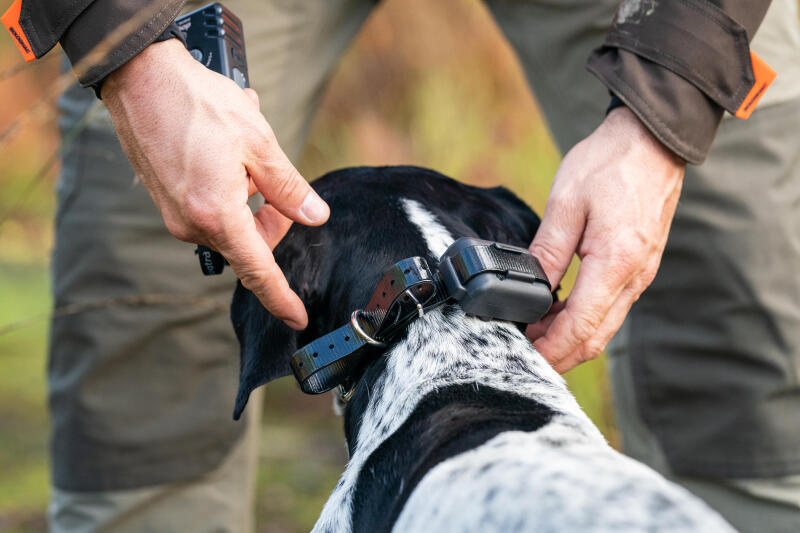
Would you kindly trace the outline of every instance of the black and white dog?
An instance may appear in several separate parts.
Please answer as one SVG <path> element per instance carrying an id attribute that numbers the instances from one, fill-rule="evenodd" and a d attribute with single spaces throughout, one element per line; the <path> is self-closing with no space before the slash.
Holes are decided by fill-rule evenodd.
<path id="1" fill-rule="evenodd" d="M 614 451 L 579 407 L 563 381 L 512 322 L 486 321 L 464 314 L 457 305 L 446 305 L 411 323 L 405 336 L 366 368 L 344 409 L 345 432 L 350 460 L 313 530 L 318 532 L 445 531 L 508 532 L 648 531 L 719 532 L 733 531 L 722 518 L 697 499 L 647 467 Z M 268 314 L 251 293 L 238 286 L 232 306 L 232 317 L 242 348 L 242 376 L 235 416 L 239 416 L 253 388 L 290 372 L 289 358 L 297 348 L 347 322 L 351 312 L 364 306 L 385 269 L 403 258 L 422 255 L 433 265 L 455 238 L 469 236 L 527 247 L 540 223 L 538 217 L 517 197 L 504 188 L 483 189 L 467 186 L 429 170 L 413 167 L 369 167 L 340 170 L 322 177 L 312 185 L 331 206 L 331 220 L 319 229 L 295 225 L 276 249 L 276 259 L 309 311 L 310 326 L 298 334 Z"/>

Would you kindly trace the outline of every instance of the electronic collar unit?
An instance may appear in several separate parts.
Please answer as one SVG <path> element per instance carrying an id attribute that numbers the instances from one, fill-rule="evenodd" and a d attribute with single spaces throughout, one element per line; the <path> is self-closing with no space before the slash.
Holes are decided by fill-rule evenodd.
<path id="1" fill-rule="evenodd" d="M 187 48 L 192 56 L 206 67 L 231 79 L 243 89 L 249 86 L 243 28 L 240 19 L 227 8 L 218 2 L 214 2 L 175 19 L 176 24 L 184 34 Z M 221 254 L 204 245 L 198 245 L 194 253 L 198 256 L 201 269 L 204 275 L 217 275 L 222 273 L 227 262 Z"/>
<path id="2" fill-rule="evenodd" d="M 345 399 L 349 396 L 364 364 L 386 349 L 402 335 L 408 325 L 426 312 L 446 303 L 458 303 L 466 313 L 483 318 L 505 320 L 525 324 L 537 322 L 549 309 L 552 303 L 551 286 L 538 260 L 525 248 L 472 238 L 460 238 L 449 247 L 439 260 L 438 269 L 431 269 L 426 260 L 420 256 L 403 259 L 389 268 L 383 275 L 365 308 L 352 313 L 349 323 L 317 339 L 296 351 L 291 358 L 291 367 L 302 390 L 310 394 L 320 394 L 340 385 Z"/>

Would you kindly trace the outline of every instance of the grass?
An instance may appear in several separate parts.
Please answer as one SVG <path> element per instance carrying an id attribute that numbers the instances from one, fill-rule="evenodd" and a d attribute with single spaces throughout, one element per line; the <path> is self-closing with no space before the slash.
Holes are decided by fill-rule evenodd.
<path id="1" fill-rule="evenodd" d="M 479 2 L 450 0 L 422 5 L 423 0 L 383 2 L 340 65 L 325 97 L 299 168 L 307 176 L 316 176 L 338 167 L 365 164 L 416 164 L 430 167 L 477 186 L 506 185 L 541 213 L 559 158 L 514 56 Z M 266 387 L 258 472 L 257 516 L 259 532 L 279 533 L 309 530 L 345 463 L 340 419 L 330 413 L 330 397 L 313 398 L 302 395 L 289 378 Z M 47 319 L 38 319 L 0 337 L 0 531 L 32 533 L 45 530 L 44 514 L 48 493 L 46 386 L 45 381 Z M 50 303 L 46 254 L 52 242 L 54 172 L 38 185 L 10 220 L 0 224 L 0 326 L 48 312 Z M 11 144 L 0 145 L 0 215 L 19 198 L 56 142 L 53 122 L 31 123 Z M 610 411 L 604 359 L 600 358 L 569 373 L 566 379 L 579 402 L 613 444 L 617 439 Z M 57 60 L 31 67 L 0 86 L 0 131 L 32 102 L 56 72 Z M 0 39 L 0 71 L 19 60 L 7 40 Z M 573 263 L 562 286 L 571 287 L 577 265 Z"/>
<path id="2" fill-rule="evenodd" d="M 310 530 L 317 516 L 344 467 L 346 460 L 341 419 L 333 414 L 330 394 L 319 396 L 307 396 L 300 392 L 293 378 L 289 377 L 278 381 L 265 388 L 264 411 L 260 438 L 256 514 L 260 531 L 267 533 Z"/>
<path id="3" fill-rule="evenodd" d="M 18 330 L 0 336 L 0 473 L 0 531 L 5 526 L 13 529 L 27 525 L 42 526 L 41 514 L 46 504 L 48 492 L 46 391 L 44 378 L 47 325 L 46 320 L 37 320 Z M 50 303 L 47 271 L 43 265 L 18 265 L 0 264 L 0 324 L 6 324 L 23 317 L 40 316 L 48 310 Z"/>

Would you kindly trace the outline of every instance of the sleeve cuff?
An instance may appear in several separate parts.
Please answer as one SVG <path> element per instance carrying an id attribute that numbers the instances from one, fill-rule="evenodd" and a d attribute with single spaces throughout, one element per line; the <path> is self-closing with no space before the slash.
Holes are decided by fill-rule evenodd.
<path id="1" fill-rule="evenodd" d="M 186 36 L 177 24 L 173 21 L 159 36 L 155 38 L 151 44 L 176 38 L 182 42 L 185 47 L 186 45 Z M 97 82 L 91 85 L 98 99 L 102 99 L 101 94 L 103 84 L 108 75 L 106 75 Z"/>
<path id="2" fill-rule="evenodd" d="M 598 77 L 626 106 L 630 108 L 645 125 L 663 144 L 688 163 L 699 164 L 704 161 L 714 139 L 724 111 L 697 88 L 680 76 L 653 62 L 625 50 L 609 47 L 601 47 L 590 56 L 587 66 L 588 70 Z"/>
<path id="3" fill-rule="evenodd" d="M 105 2 L 101 0 L 94 2 L 74 21 L 63 35 L 60 42 L 74 67 L 97 47 L 108 46 L 108 50 L 95 61 L 78 72 L 80 85 L 95 87 L 98 92 L 103 80 L 111 73 L 126 63 L 159 37 L 170 25 L 182 8 L 185 0 L 171 0 L 164 2 L 152 0 L 143 7 L 140 2 Z M 116 35 L 126 22 L 135 18 L 143 9 L 155 9 L 154 14 L 140 26 L 127 35 Z"/>

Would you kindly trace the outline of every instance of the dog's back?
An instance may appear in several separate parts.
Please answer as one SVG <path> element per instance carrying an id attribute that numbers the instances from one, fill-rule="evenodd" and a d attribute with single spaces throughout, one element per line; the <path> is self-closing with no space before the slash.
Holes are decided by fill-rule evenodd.
<path id="1" fill-rule="evenodd" d="M 314 531 L 718 531 L 730 531 L 726 523 L 701 502 L 646 467 L 615 452 L 581 410 L 560 377 L 535 350 L 515 324 L 466 316 L 456 305 L 446 305 L 413 322 L 404 337 L 364 370 L 345 409 L 345 431 L 351 459 L 323 511 Z M 470 236 L 527 246 L 538 225 L 538 217 L 507 190 L 470 188 L 427 170 L 411 167 L 351 168 L 319 179 L 314 186 L 332 206 L 332 220 L 322 228 L 294 228 L 276 250 L 276 258 L 309 310 L 312 325 L 299 336 L 266 314 L 253 296 L 239 287 L 231 311 L 242 346 L 242 386 L 236 407 L 239 414 L 252 387 L 288 372 L 288 359 L 295 348 L 346 322 L 350 312 L 364 304 L 384 268 L 405 257 L 421 254 L 434 262 L 456 237 Z"/>

